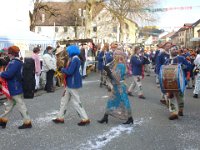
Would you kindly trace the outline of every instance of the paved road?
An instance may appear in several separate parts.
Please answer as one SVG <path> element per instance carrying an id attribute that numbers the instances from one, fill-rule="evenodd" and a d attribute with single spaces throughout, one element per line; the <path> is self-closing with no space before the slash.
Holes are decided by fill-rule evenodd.
<path id="1" fill-rule="evenodd" d="M 13 111 L 10 116 L 10 122 L 5 130 L 0 129 L 0 134 L 1 138 L 0 143 L 0 150 L 97 150 L 95 149 L 102 150 L 196 150 L 200 149 L 200 99 L 192 99 L 192 90 L 187 90 L 186 95 L 184 117 L 180 118 L 179 120 L 173 121 L 168 120 L 169 113 L 166 107 L 160 104 L 160 90 L 156 86 L 154 82 L 154 76 L 146 77 L 143 82 L 145 95 L 148 99 L 142 100 L 135 97 L 129 97 L 133 108 L 132 111 L 134 117 L 135 123 L 134 125 L 121 125 L 122 122 L 114 118 L 111 117 L 108 124 L 99 124 L 95 121 L 103 117 L 106 101 L 109 94 L 105 88 L 100 88 L 98 82 L 99 76 L 94 73 L 84 80 L 84 86 L 80 91 L 81 98 L 86 110 L 92 121 L 91 125 L 84 127 L 80 127 L 76 125 L 80 121 L 78 116 L 74 110 L 69 106 L 68 113 L 65 118 L 65 124 L 61 125 L 57 125 L 51 122 L 59 108 L 60 100 L 63 89 L 59 89 L 54 93 L 45 93 L 32 99 L 25 99 L 30 114 L 33 120 L 33 128 L 26 130 L 18 130 L 16 127 L 22 123 L 21 117 L 16 108 Z M 130 84 L 131 79 L 127 79 L 127 83 Z"/>

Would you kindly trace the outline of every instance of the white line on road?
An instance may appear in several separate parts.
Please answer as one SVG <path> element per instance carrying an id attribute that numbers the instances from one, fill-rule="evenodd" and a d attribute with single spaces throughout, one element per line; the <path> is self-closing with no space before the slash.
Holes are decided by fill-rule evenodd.
<path id="1" fill-rule="evenodd" d="M 92 83 L 101 82 L 98 80 L 93 80 L 89 81 L 84 81 L 81 83 L 85 84 L 89 84 Z"/>
<path id="2" fill-rule="evenodd" d="M 140 126 L 145 122 L 147 122 L 148 121 L 143 119 L 145 118 L 141 118 L 140 120 L 136 120 L 134 121 L 134 125 L 130 126 L 124 125 L 119 125 L 115 127 L 112 127 L 109 131 L 102 133 L 104 134 L 98 135 L 97 134 L 96 138 L 92 138 L 92 140 L 89 140 L 85 143 L 80 145 L 78 148 L 81 148 L 83 150 L 99 150 L 106 146 L 106 144 L 108 144 L 110 142 L 114 139 L 120 137 L 121 134 L 123 133 L 130 134 L 135 131 L 133 127 Z M 149 119 L 151 119 L 150 117 Z"/>

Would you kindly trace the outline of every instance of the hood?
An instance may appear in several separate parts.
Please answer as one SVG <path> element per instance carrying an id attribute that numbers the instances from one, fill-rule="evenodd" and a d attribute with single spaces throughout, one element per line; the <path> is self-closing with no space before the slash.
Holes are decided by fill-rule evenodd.
<path id="1" fill-rule="evenodd" d="M 67 47 L 66 50 L 69 56 L 69 57 L 73 57 L 73 56 L 81 54 L 80 53 L 80 48 L 79 50 L 78 46 L 74 45 L 71 45 Z"/>

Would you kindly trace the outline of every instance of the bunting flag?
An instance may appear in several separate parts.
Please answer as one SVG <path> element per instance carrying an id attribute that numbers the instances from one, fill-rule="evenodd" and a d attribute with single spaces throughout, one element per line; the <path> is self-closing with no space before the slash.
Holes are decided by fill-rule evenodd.
<path id="1" fill-rule="evenodd" d="M 175 10 L 193 10 L 191 9 L 196 8 L 200 7 L 200 6 L 179 6 L 181 7 L 176 7 L 162 8 L 146 8 L 143 10 L 150 12 L 150 13 L 161 12 L 165 12 Z"/>

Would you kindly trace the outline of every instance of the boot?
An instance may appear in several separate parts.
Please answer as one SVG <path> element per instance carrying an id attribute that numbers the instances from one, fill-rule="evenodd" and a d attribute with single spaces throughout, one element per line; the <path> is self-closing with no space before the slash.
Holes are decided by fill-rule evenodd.
<path id="1" fill-rule="evenodd" d="M 100 120 L 97 121 L 102 124 L 102 123 L 106 122 L 107 125 L 108 121 L 108 114 L 105 114 L 103 118 Z"/>
<path id="2" fill-rule="evenodd" d="M 133 118 L 131 117 L 129 117 L 127 121 L 122 124 L 133 124 Z"/>
<path id="3" fill-rule="evenodd" d="M 4 118 L 0 118 L 0 126 L 4 129 L 5 129 L 8 121 L 8 119 Z"/>
<path id="4" fill-rule="evenodd" d="M 167 105 L 166 100 L 162 99 L 160 101 L 162 104 Z"/>
<path id="5" fill-rule="evenodd" d="M 194 94 L 193 97 L 194 98 L 198 98 L 198 94 Z"/>
<path id="6" fill-rule="evenodd" d="M 140 95 L 137 97 L 141 99 L 145 99 L 147 98 L 143 96 L 145 95 Z"/>
<path id="7" fill-rule="evenodd" d="M 135 96 L 131 93 L 133 92 L 129 92 L 128 90 L 127 94 L 130 96 Z"/>
<path id="8" fill-rule="evenodd" d="M 19 129 L 23 129 L 32 128 L 32 124 L 31 121 L 27 123 L 23 123 L 22 125 L 17 128 Z"/>
<path id="9" fill-rule="evenodd" d="M 173 113 L 169 116 L 169 120 L 173 120 L 178 119 L 178 115 Z"/>
<path id="10" fill-rule="evenodd" d="M 103 84 L 101 82 L 99 86 L 100 87 L 102 88 Z"/>
<path id="11" fill-rule="evenodd" d="M 77 124 L 79 125 L 77 126 L 82 126 L 89 125 L 90 124 L 90 120 L 88 119 L 87 120 L 83 120 Z"/>
<path id="12" fill-rule="evenodd" d="M 183 113 L 183 109 L 179 109 L 178 115 L 180 116 L 184 116 Z"/>
<path id="13" fill-rule="evenodd" d="M 57 119 L 53 119 L 52 121 L 57 124 L 60 123 L 64 124 L 62 123 L 64 123 L 64 119 L 63 119 L 55 118 Z"/>

